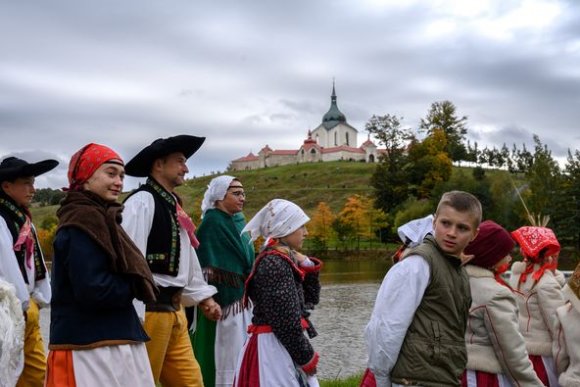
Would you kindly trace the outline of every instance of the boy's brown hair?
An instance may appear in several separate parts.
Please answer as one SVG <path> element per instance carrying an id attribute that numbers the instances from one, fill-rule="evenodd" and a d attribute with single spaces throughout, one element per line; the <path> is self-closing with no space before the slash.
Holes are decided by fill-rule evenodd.
<path id="1" fill-rule="evenodd" d="M 482 218 L 482 207 L 480 201 L 473 195 L 467 192 L 461 191 L 450 191 L 443 194 L 437 207 L 435 215 L 437 216 L 442 207 L 447 206 L 464 213 L 467 212 L 473 215 L 475 220 L 474 228 L 478 228 Z"/>

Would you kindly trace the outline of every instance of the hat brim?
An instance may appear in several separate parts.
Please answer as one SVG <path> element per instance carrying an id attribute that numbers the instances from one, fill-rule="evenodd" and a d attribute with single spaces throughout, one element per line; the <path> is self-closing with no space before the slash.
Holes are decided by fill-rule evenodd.
<path id="1" fill-rule="evenodd" d="M 205 137 L 200 137 L 188 135 L 179 135 L 163 139 L 158 139 L 135 155 L 125 166 L 125 173 L 130 176 L 139 177 L 145 177 L 149 176 L 151 169 L 155 160 L 173 153 L 179 152 L 183 154 L 187 159 L 193 155 L 201 146 L 205 142 Z"/>
<path id="2" fill-rule="evenodd" d="M 36 177 L 41 175 L 55 168 L 59 163 L 58 161 L 52 159 L 48 159 L 34 163 L 27 163 L 27 164 L 14 167 L 0 168 L 0 181 L 8 181 L 13 180 L 20 177 L 28 177 L 32 176 Z"/>

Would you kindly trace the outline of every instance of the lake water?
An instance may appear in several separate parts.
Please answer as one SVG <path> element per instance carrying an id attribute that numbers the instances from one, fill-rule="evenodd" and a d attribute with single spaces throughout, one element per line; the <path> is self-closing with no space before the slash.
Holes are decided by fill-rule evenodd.
<path id="1" fill-rule="evenodd" d="M 321 276 L 322 285 L 320 303 L 312 313 L 311 319 L 317 330 L 319 335 L 310 341 L 321 356 L 318 371 L 320 379 L 332 379 L 338 377 L 343 377 L 361 372 L 365 369 L 367 356 L 363 336 L 364 328 L 370 316 L 381 280 L 387 268 L 387 261 L 374 262 L 370 261 L 326 261 Z M 42 309 L 41 314 L 41 325 L 45 343 L 48 344 L 49 309 Z"/>

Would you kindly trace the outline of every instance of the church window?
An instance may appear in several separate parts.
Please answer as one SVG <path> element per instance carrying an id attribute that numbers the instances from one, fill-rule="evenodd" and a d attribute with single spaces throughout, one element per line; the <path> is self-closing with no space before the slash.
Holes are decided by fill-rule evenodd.
<path id="1" fill-rule="evenodd" d="M 313 149 L 311 149 L 310 153 L 314 155 L 315 153 L 316 155 L 316 151 L 313 147 Z"/>
<path id="2" fill-rule="evenodd" d="M 334 135 L 334 145 L 337 146 L 338 144 L 338 134 L 335 130 Z"/>
<path id="3" fill-rule="evenodd" d="M 347 131 L 346 136 L 346 144 L 347 146 L 351 145 L 349 143 L 349 134 Z"/>

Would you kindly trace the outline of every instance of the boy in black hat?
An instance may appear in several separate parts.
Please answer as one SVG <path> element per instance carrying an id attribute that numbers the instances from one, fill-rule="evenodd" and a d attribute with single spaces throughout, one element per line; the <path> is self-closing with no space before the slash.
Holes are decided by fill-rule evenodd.
<path id="1" fill-rule="evenodd" d="M 39 324 L 39 307 L 47 306 L 50 302 L 51 296 L 50 282 L 42 253 L 28 208 L 33 198 L 35 191 L 34 185 L 35 177 L 54 169 L 59 163 L 55 160 L 46 160 L 35 163 L 30 163 L 15 157 L 9 157 L 0 162 L 0 277 L 12 284 L 16 290 L 16 294 L 21 303 L 26 322 L 24 342 L 24 368 L 18 382 L 17 386 L 43 386 L 46 368 L 46 357 Z"/>
<path id="2" fill-rule="evenodd" d="M 156 302 L 147 304 L 144 308 L 136 303 L 137 312 L 144 317 L 144 327 L 151 340 L 146 344 L 155 381 L 167 386 L 203 386 L 200 368 L 194 356 L 187 330 L 187 321 L 183 307 L 198 305 L 207 318 L 217 321 L 221 316 L 221 309 L 212 297 L 217 291 L 215 287 L 208 285 L 203 276 L 195 250 L 199 243 L 195 236 L 193 223 L 181 207 L 181 200 L 173 190 L 184 183 L 184 176 L 188 171 L 186 160 L 199 149 L 206 138 L 187 135 L 181 135 L 157 140 L 142 150 L 126 164 L 125 171 L 128 176 L 147 177 L 147 182 L 134 192 L 126 199 L 122 225 L 146 258 L 160 292 Z"/>

